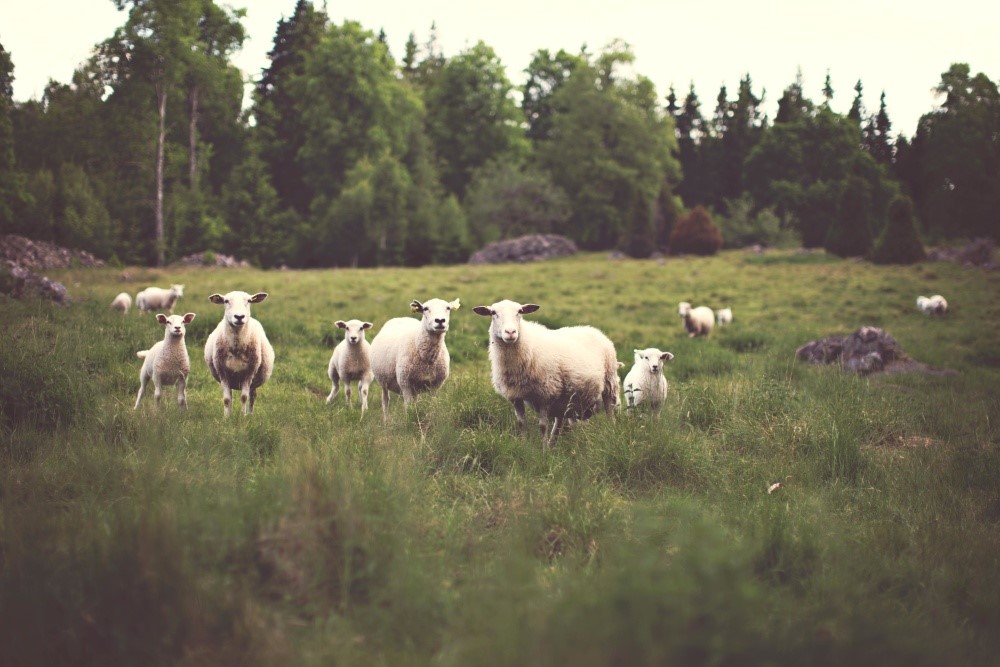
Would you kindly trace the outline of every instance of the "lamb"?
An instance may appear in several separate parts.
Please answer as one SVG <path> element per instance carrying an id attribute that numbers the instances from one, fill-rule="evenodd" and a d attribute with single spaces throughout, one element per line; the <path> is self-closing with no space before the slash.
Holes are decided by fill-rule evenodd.
<path id="1" fill-rule="evenodd" d="M 173 284 L 170 289 L 166 289 L 155 287 L 148 287 L 137 294 L 136 299 L 136 306 L 142 312 L 150 312 L 156 310 L 166 310 L 172 314 L 173 307 L 176 302 L 183 294 L 184 285 Z"/>
<path id="2" fill-rule="evenodd" d="M 447 380 L 450 370 L 450 357 L 444 340 L 449 326 L 451 312 L 460 308 L 460 299 L 449 302 L 436 298 L 425 302 L 415 300 L 410 303 L 411 311 L 422 313 L 421 321 L 408 317 L 392 318 L 386 322 L 371 343 L 371 365 L 374 376 L 382 387 L 382 400 L 383 420 L 388 421 L 389 392 L 401 394 L 405 404 L 411 404 L 418 394 L 436 389 Z"/>
<path id="3" fill-rule="evenodd" d="M 928 315 L 935 314 L 942 315 L 947 312 L 948 306 L 946 299 L 940 295 L 934 295 L 929 298 L 922 296 L 918 296 L 916 300 L 916 305 L 923 313 Z"/>
<path id="4" fill-rule="evenodd" d="M 716 320 L 718 325 L 722 326 L 727 325 L 732 323 L 733 317 L 731 308 L 726 307 L 716 312 Z"/>
<path id="5" fill-rule="evenodd" d="M 148 350 L 138 352 L 137 357 L 144 359 L 140 374 L 140 386 L 133 410 L 137 409 L 143 396 L 147 384 L 151 379 L 154 384 L 154 396 L 159 407 L 163 386 L 177 385 L 177 398 L 180 408 L 187 409 L 186 384 L 190 368 L 190 361 L 185 342 L 186 327 L 195 317 L 195 313 L 187 313 L 183 316 L 175 315 L 166 316 L 161 313 L 156 316 L 157 321 L 165 327 L 164 339 L 154 345 Z"/>
<path id="6" fill-rule="evenodd" d="M 521 316 L 539 311 L 540 305 L 503 300 L 488 306 L 477 306 L 473 312 L 491 319 L 489 352 L 494 389 L 513 404 L 519 432 L 526 433 L 525 403 L 537 413 L 539 428 L 547 446 L 553 443 L 568 420 L 587 419 L 602 407 L 611 416 L 619 401 L 619 365 L 613 343 L 598 329 L 588 326 L 575 326 L 552 330 L 538 323 L 523 320 Z M 547 428 L 551 416 L 553 420 L 551 431 Z"/>
<path id="7" fill-rule="evenodd" d="M 692 308 L 691 304 L 687 302 L 679 302 L 678 314 L 683 318 L 685 328 L 688 332 L 690 337 L 709 334 L 713 327 L 715 319 L 714 312 L 710 308 L 703 306 Z"/>
<path id="8" fill-rule="evenodd" d="M 326 400 L 327 404 L 331 403 L 338 391 L 340 382 L 344 381 L 344 391 L 347 404 L 351 405 L 351 381 L 357 381 L 360 396 L 362 415 L 367 409 L 369 386 L 374 376 L 371 364 L 370 344 L 365 338 L 365 331 L 374 325 L 370 322 L 353 319 L 348 321 L 339 320 L 334 323 L 338 328 L 346 330 L 345 339 L 336 345 L 328 365 L 328 375 L 332 382 L 332 389 Z"/>
<path id="9" fill-rule="evenodd" d="M 131 296 L 125 292 L 120 292 L 110 304 L 111 308 L 120 311 L 123 315 L 127 314 L 131 306 L 132 302 Z"/>
<path id="10" fill-rule="evenodd" d="M 624 393 L 625 403 L 628 408 L 633 408 L 645 403 L 650 406 L 654 417 L 658 417 L 668 391 L 668 384 L 663 374 L 663 364 L 672 360 L 675 356 L 669 352 L 663 352 L 655 348 L 648 348 L 643 350 L 634 349 L 635 361 L 624 381 Z"/>
<path id="11" fill-rule="evenodd" d="M 251 316 L 251 304 L 263 302 L 269 295 L 263 291 L 252 295 L 242 291 L 232 291 L 225 295 L 213 294 L 208 299 L 215 304 L 225 304 L 224 317 L 207 339 L 204 352 L 204 358 L 213 377 L 222 387 L 225 417 L 231 416 L 232 390 L 239 387 L 244 416 L 253 412 L 257 389 L 267 381 L 272 374 L 274 362 L 274 351 L 260 322 Z"/>

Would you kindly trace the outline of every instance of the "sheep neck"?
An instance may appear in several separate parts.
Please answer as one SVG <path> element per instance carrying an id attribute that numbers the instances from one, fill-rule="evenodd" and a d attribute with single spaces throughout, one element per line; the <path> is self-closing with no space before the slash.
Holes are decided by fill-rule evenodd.
<path id="1" fill-rule="evenodd" d="M 444 346 L 446 332 L 435 334 L 422 329 L 416 341 L 416 352 L 418 357 L 424 361 L 429 362 L 435 360 L 440 354 L 441 350 Z"/>

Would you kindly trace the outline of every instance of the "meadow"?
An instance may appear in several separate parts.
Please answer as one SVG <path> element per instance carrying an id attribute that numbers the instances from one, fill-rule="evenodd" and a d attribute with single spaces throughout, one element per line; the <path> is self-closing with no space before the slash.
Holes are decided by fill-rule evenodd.
<path id="1" fill-rule="evenodd" d="M 895 268 L 779 250 L 761 256 L 735 251 L 708 258 L 614 261 L 597 254 L 527 265 L 288 271 L 132 268 L 133 282 L 122 283 L 120 268 L 53 271 L 78 300 L 69 307 L 0 298 L 0 660 L 4 665 L 699 665 L 996 665 L 1000 636 L 1000 274 L 944 262 Z M 485 320 L 471 309 L 503 298 L 542 305 L 534 319 L 552 327 L 589 322 L 608 333 L 629 369 L 633 348 L 658 347 L 676 355 L 666 369 L 670 394 L 659 421 L 632 411 L 575 425 L 547 451 L 533 428 L 526 439 L 516 434 L 512 407 L 491 389 Z M 441 390 L 406 409 L 394 395 L 388 425 L 381 422 L 378 385 L 373 383 L 368 413 L 325 401 L 336 319 L 384 320 L 407 315 L 410 300 L 461 298 L 447 337 L 453 373 Z M 253 309 L 277 351 L 274 376 L 259 392 L 255 414 L 224 419 L 221 392 L 201 359 L 204 342 L 223 314 L 206 296 L 235 289 L 271 295 Z M 192 362 L 187 412 L 179 411 L 171 390 L 158 410 L 149 396 L 133 411 L 142 351 L 164 335 L 150 315 L 114 313 L 108 305 L 116 293 L 172 283 L 186 285 L 175 312 L 196 312 L 186 336 Z M 854 375 L 794 361 L 795 348 L 820 336 L 849 333 L 864 324 L 884 327 L 913 358 L 956 373 Z M 681 301 L 733 309 L 735 322 L 704 339 L 688 339 L 675 310 Z M 934 292 L 947 296 L 952 312 L 934 319 L 917 312 L 914 299 Z"/>

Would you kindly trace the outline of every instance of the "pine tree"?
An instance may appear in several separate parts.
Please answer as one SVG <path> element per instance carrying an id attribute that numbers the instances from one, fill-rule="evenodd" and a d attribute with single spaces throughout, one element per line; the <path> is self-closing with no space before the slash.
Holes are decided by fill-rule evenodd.
<path id="1" fill-rule="evenodd" d="M 926 253 L 918 232 L 913 210 L 911 198 L 901 195 L 891 201 L 888 211 L 888 223 L 876 243 L 872 253 L 872 260 L 879 264 L 912 264 L 926 259 Z"/>
<path id="2" fill-rule="evenodd" d="M 410 32 L 404 48 L 404 55 L 402 61 L 402 71 L 405 78 L 412 79 L 416 76 L 417 68 L 417 57 L 419 50 L 414 33 Z"/>
<path id="3" fill-rule="evenodd" d="M 870 121 L 866 128 L 864 139 L 864 148 L 880 163 L 888 165 L 893 161 L 894 149 L 890 136 L 891 130 L 891 124 L 886 109 L 885 92 L 883 91 L 880 98 L 880 110 Z"/>
<path id="4" fill-rule="evenodd" d="M 832 86 L 830 73 L 828 69 L 827 71 L 822 92 L 824 99 L 824 106 L 829 109 L 834 93 Z"/>
<path id="5" fill-rule="evenodd" d="M 863 87 L 860 78 L 854 88 L 856 94 L 851 107 L 847 115 L 849 119 L 860 125 L 861 122 L 864 115 L 864 108 L 862 98 Z"/>

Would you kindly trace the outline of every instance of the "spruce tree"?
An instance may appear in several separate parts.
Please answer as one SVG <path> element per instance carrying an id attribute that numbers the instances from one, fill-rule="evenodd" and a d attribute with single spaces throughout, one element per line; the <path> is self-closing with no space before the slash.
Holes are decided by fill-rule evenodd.
<path id="1" fill-rule="evenodd" d="M 863 88 L 861 80 L 859 79 L 854 88 L 856 94 L 851 107 L 847 115 L 849 119 L 860 125 L 864 112 L 864 108 L 862 98 Z"/>
<path id="2" fill-rule="evenodd" d="M 888 223 L 876 243 L 872 253 L 872 260 L 879 264 L 912 264 L 926 259 L 926 253 L 918 232 L 913 210 L 913 204 L 910 198 L 904 195 L 899 195 L 890 203 L 888 211 Z"/>
<path id="3" fill-rule="evenodd" d="M 847 180 L 839 198 L 836 214 L 827 232 L 824 246 L 827 251 L 842 257 L 866 256 L 871 249 L 873 240 L 871 219 L 872 197 L 869 186 L 860 176 L 851 175 Z"/>
<path id="4" fill-rule="evenodd" d="M 824 99 L 823 105 L 827 108 L 829 108 L 834 95 L 834 91 L 832 87 L 831 79 L 829 69 L 827 71 L 822 92 Z"/>

